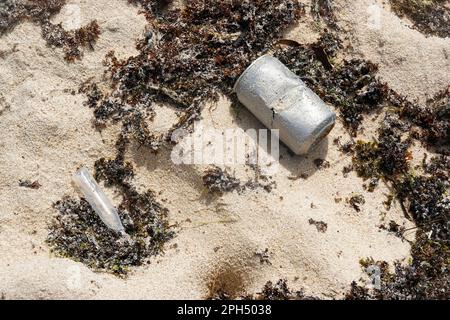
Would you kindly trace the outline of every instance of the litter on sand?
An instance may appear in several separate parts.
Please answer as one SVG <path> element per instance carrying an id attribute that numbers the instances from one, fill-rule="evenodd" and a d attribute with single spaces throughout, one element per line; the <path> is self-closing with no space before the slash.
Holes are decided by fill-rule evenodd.
<path id="1" fill-rule="evenodd" d="M 239 99 L 263 124 L 271 129 L 278 129 L 280 138 L 295 154 L 302 155 L 306 154 L 311 150 L 329 133 L 334 126 L 336 117 L 327 105 L 296 75 L 275 57 L 268 55 L 263 55 L 252 63 L 243 73 L 236 83 L 234 89 Z"/>
<path id="2" fill-rule="evenodd" d="M 125 230 L 119 217 L 117 210 L 110 200 L 90 174 L 86 167 L 81 167 L 75 174 L 73 178 L 74 182 L 85 198 L 104 223 L 110 228 L 120 233 L 125 234 Z"/>

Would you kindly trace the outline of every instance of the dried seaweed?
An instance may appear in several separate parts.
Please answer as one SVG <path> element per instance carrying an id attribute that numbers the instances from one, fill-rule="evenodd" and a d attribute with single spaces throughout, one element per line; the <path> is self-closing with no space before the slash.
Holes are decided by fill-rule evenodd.
<path id="1" fill-rule="evenodd" d="M 380 229 L 387 230 L 387 231 L 392 233 L 398 237 L 403 239 L 404 231 L 405 233 L 406 229 L 405 227 L 400 225 L 394 221 L 392 219 L 387 226 L 385 225 L 380 225 Z"/>
<path id="2" fill-rule="evenodd" d="M 19 186 L 32 189 L 38 189 L 42 186 L 41 185 L 36 179 L 33 183 L 31 180 L 19 180 Z"/>
<path id="3" fill-rule="evenodd" d="M 10 31 L 24 20 L 28 20 L 39 23 L 42 23 L 46 21 L 53 15 L 59 12 L 60 10 L 66 2 L 66 0 L 3 0 L 0 4 L 0 36 Z"/>
<path id="4" fill-rule="evenodd" d="M 317 221 L 311 218 L 308 221 L 309 224 L 315 226 L 318 232 L 325 233 L 327 231 L 327 227 L 328 227 L 327 223 L 326 223 L 322 221 Z"/>
<path id="5" fill-rule="evenodd" d="M 266 264 L 270 265 L 272 264 L 270 261 L 270 253 L 268 248 L 263 249 L 265 250 L 259 250 L 255 252 L 255 256 L 258 257 L 261 264 Z"/>
<path id="6" fill-rule="evenodd" d="M 320 169 L 325 169 L 330 168 L 331 164 L 327 160 L 323 159 L 315 159 L 313 162 L 319 170 Z"/>
<path id="7" fill-rule="evenodd" d="M 114 187 L 123 199 L 118 208 L 119 214 L 128 236 L 123 236 L 107 227 L 84 199 L 78 200 L 65 198 L 55 203 L 55 208 L 60 212 L 51 226 L 48 241 L 53 248 L 55 252 L 81 262 L 96 270 L 103 270 L 111 272 L 117 275 L 125 275 L 130 266 L 138 266 L 148 262 L 151 256 L 161 253 L 165 242 L 172 238 L 174 234 L 166 219 L 168 210 L 158 203 L 153 192 L 149 190 L 143 193 L 139 193 L 132 184 L 133 170 L 132 166 L 124 161 L 124 154 L 127 141 L 120 138 L 118 145 L 118 156 L 112 160 L 101 159 L 96 162 L 95 178 L 99 181 L 104 181 L 106 186 Z"/>
<path id="8" fill-rule="evenodd" d="M 404 127 L 398 123 L 400 121 L 392 116 L 388 115 L 384 120 L 381 126 L 378 130 L 378 137 L 377 141 L 363 142 L 365 141 L 357 141 L 353 148 L 354 152 L 352 168 L 356 171 L 359 176 L 365 179 L 387 177 L 392 179 L 395 176 L 407 173 L 409 169 L 408 161 L 412 159 L 408 150 L 410 143 L 410 139 L 403 139 Z"/>
<path id="9" fill-rule="evenodd" d="M 402 202 L 407 202 L 406 206 L 409 213 L 420 228 L 424 231 L 429 232 L 432 239 L 444 241 L 450 243 L 450 199 L 448 192 L 450 186 L 450 182 L 449 178 L 441 179 L 435 176 L 420 176 L 416 177 L 411 175 L 406 177 L 396 186 L 397 196 Z"/>
<path id="10" fill-rule="evenodd" d="M 392 10 L 401 17 L 406 17 L 413 22 L 413 27 L 423 33 L 429 35 L 433 35 L 445 38 L 450 36 L 450 4 L 448 0 L 390 0 Z"/>
<path id="11" fill-rule="evenodd" d="M 450 147 L 450 87 L 448 87 L 436 94 L 433 98 L 428 100 L 425 106 L 414 104 L 396 94 L 392 94 L 390 99 L 394 105 L 401 107 L 400 115 L 411 123 L 420 127 L 421 131 L 417 136 L 417 138 L 434 146 L 435 148 L 441 146 L 446 147 Z"/>
<path id="12" fill-rule="evenodd" d="M 358 212 L 362 211 L 361 210 L 361 207 L 364 203 L 365 205 L 365 199 L 363 195 L 361 194 L 354 194 L 346 201 Z"/>
<path id="13" fill-rule="evenodd" d="M 42 32 L 42 36 L 48 45 L 54 47 L 63 48 L 65 55 L 65 60 L 69 62 L 73 62 L 82 58 L 82 52 L 79 47 L 88 47 L 92 50 L 95 43 L 100 33 L 100 28 L 96 21 L 92 21 L 87 25 L 76 30 L 70 31 L 65 31 L 60 23 L 56 25 L 50 22 L 50 17 L 59 12 L 66 0 L 20 0 L 14 1 L 8 0 L 0 5 L 0 36 L 6 32 L 11 30 L 17 25 L 25 20 L 29 20 L 39 24 Z"/>
<path id="14" fill-rule="evenodd" d="M 113 84 L 110 91 L 99 95 L 96 86 L 84 86 L 83 90 L 89 96 L 88 105 L 93 108 L 97 124 L 101 126 L 110 121 L 122 121 L 125 131 L 136 137 L 140 143 L 149 145 L 155 151 L 164 143 L 170 140 L 171 133 L 178 128 L 190 128 L 194 120 L 198 118 L 204 102 L 216 99 L 220 93 L 231 94 L 234 83 L 243 70 L 256 58 L 267 51 L 279 39 L 286 28 L 299 18 L 304 11 L 302 6 L 297 0 L 261 0 L 251 1 L 197 0 L 187 2 L 182 10 L 177 9 L 161 10 L 155 1 L 138 0 L 130 2 L 140 4 L 150 23 L 148 30 L 137 45 L 139 55 L 120 61 L 111 52 L 106 59 Z M 152 112 L 154 102 L 169 102 L 181 111 L 181 118 L 170 130 L 159 136 L 151 135 L 144 123 L 151 121 L 151 117 L 144 116 Z"/>
<path id="15" fill-rule="evenodd" d="M 65 55 L 65 60 L 69 62 L 73 62 L 81 59 L 83 54 L 79 47 L 88 47 L 93 51 L 93 47 L 99 36 L 100 32 L 100 28 L 96 21 L 94 20 L 87 25 L 77 30 L 69 31 L 64 30 L 61 24 L 55 25 L 48 21 L 43 22 L 41 27 L 42 29 L 42 35 L 47 44 L 47 45 L 57 47 L 63 48 Z"/>
<path id="16" fill-rule="evenodd" d="M 324 20 L 328 27 L 332 28 L 333 29 L 339 29 L 333 7 L 333 0 L 312 0 L 311 7 L 311 13 L 316 20 Z"/>
<path id="17" fill-rule="evenodd" d="M 202 178 L 204 186 L 208 189 L 209 192 L 214 193 L 221 195 L 224 193 L 229 192 L 236 191 L 240 193 L 246 190 L 253 190 L 261 188 L 267 192 L 271 192 L 274 187 L 276 187 L 276 182 L 271 180 L 266 176 L 261 174 L 259 167 L 254 167 L 255 173 L 255 177 L 246 181 L 247 182 L 242 182 L 236 178 L 226 171 L 216 166 L 212 166 L 205 171 Z"/>
<path id="18" fill-rule="evenodd" d="M 139 265 L 161 250 L 163 243 L 172 236 L 165 219 L 166 210 L 158 204 L 151 192 L 140 194 L 132 185 L 133 167 L 123 161 L 128 136 L 156 152 L 176 128 L 189 128 L 199 116 L 202 107 L 206 101 L 217 99 L 219 94 L 231 95 L 233 84 L 242 71 L 256 58 L 274 47 L 284 30 L 304 13 L 303 5 L 294 0 L 259 0 L 251 1 L 197 0 L 189 1 L 184 9 L 166 9 L 169 1 L 129 0 L 141 6 L 149 22 L 148 30 L 137 45 L 139 55 L 120 61 L 111 52 L 106 58 L 112 85 L 108 90 L 100 89 L 96 83 L 86 83 L 80 90 L 88 96 L 86 104 L 93 108 L 96 125 L 100 128 L 110 121 L 123 123 L 123 137 L 118 141 L 118 154 L 114 160 L 101 159 L 96 162 L 96 179 L 117 190 L 123 198 L 119 211 L 125 227 L 131 238 L 126 241 L 105 227 L 84 200 L 79 201 L 64 199 L 56 204 L 60 214 L 52 227 L 49 240 L 58 252 L 82 261 L 94 268 L 109 270 L 119 274 L 125 273 L 128 266 Z M 275 55 L 306 82 L 321 98 L 336 108 L 349 131 L 355 136 L 365 115 L 380 110 L 387 105 L 393 106 L 400 119 L 390 116 L 386 118 L 376 141 L 345 144 L 344 151 L 354 153 L 354 168 L 359 175 L 370 180 L 369 189 L 373 189 L 380 178 L 391 181 L 395 188 L 395 195 L 419 226 L 419 237 L 413 248 L 413 258 L 420 266 L 425 263 L 448 261 L 448 250 L 445 244 L 448 239 L 448 168 L 444 162 L 433 159 L 424 168 L 426 175 L 416 176 L 410 173 L 408 148 L 411 139 L 418 139 L 433 146 L 448 146 L 449 90 L 445 90 L 423 107 L 411 102 L 391 90 L 376 78 L 377 66 L 369 61 L 354 59 L 337 63 L 335 58 L 342 45 L 335 34 L 326 32 L 315 44 L 277 48 Z M 64 1 L 19 2 L 10 0 L 0 4 L 0 36 L 25 19 L 42 24 L 44 37 L 53 46 L 62 47 L 70 61 L 81 57 L 80 46 L 90 47 L 100 32 L 94 22 L 78 31 L 68 32 L 48 22 L 51 15 L 58 12 Z M 440 295 L 448 294 L 448 286 L 440 282 L 449 269 L 434 270 L 434 278 L 429 285 L 425 282 L 429 274 L 415 266 L 410 269 L 400 269 L 390 281 L 395 284 L 385 296 L 396 297 L 412 290 L 417 283 L 421 284 L 420 294 L 411 294 L 406 297 L 438 297 L 437 286 L 444 288 Z M 179 110 L 180 119 L 171 129 L 159 136 L 152 135 L 150 123 L 154 116 L 153 105 L 156 101 L 170 103 Z M 303 295 L 289 291 L 285 281 L 281 280 L 274 284 L 268 282 L 261 294 L 261 298 L 296 298 Z M 336 28 L 331 1 L 313 1 L 312 12 L 331 28 Z M 219 189 L 235 188 L 232 179 L 223 181 L 220 174 L 207 182 Z M 420 133 L 405 139 L 403 125 L 420 127 Z M 370 292 L 354 284 L 352 288 L 354 296 L 371 297 Z M 437 18 L 437 26 L 417 27 L 447 33 L 438 24 L 444 20 Z M 358 210 L 363 201 L 357 197 L 348 200 Z M 420 248 L 434 252 L 435 256 L 421 256 Z M 429 230 L 431 239 L 423 240 L 421 233 Z M 230 297 L 226 292 L 222 294 L 218 290 L 219 297 Z"/>
<path id="19" fill-rule="evenodd" d="M 450 159 L 445 149 L 438 150 L 441 154 L 432 158 L 428 162 L 425 156 L 422 165 L 422 173 L 418 174 L 410 168 L 409 161 L 412 157 L 408 150 L 410 139 L 418 139 L 427 144 L 432 143 L 433 146 L 448 144 L 448 133 L 445 121 L 435 109 L 427 108 L 423 109 L 395 95 L 394 103 L 398 103 L 402 120 L 394 116 L 387 116 L 379 131 L 378 142 L 359 142 L 352 148 L 354 152 L 353 166 L 360 176 L 367 178 L 371 177 L 380 178 L 390 183 L 394 193 L 389 195 L 388 206 L 394 197 L 399 201 L 407 217 L 416 223 L 416 241 L 412 243 L 412 263 L 407 267 L 395 262 L 395 273 L 391 274 L 384 268 L 382 275 L 382 290 L 371 290 L 352 282 L 347 298 L 351 299 L 448 299 L 450 295 L 449 261 L 450 221 L 450 201 L 448 192 L 450 185 Z M 381 226 L 403 239 L 406 229 L 391 220 L 388 227 Z M 405 140 L 400 137 L 414 125 L 420 125 L 424 132 L 420 135 L 413 135 Z M 446 100 L 442 101 L 442 94 L 438 94 L 434 101 L 429 101 L 429 106 L 445 106 Z M 422 114 L 417 110 L 429 110 Z M 377 265 L 386 264 L 378 261 Z"/>

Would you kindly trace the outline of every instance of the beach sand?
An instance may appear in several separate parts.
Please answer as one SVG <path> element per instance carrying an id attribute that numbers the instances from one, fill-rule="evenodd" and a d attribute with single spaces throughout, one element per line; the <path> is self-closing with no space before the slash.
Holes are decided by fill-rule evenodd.
<path id="1" fill-rule="evenodd" d="M 270 193 L 261 188 L 215 196 L 207 194 L 201 178 L 206 165 L 176 165 L 171 161 L 170 150 L 163 149 L 156 155 L 134 144 L 126 156 L 135 168 L 137 189 L 151 189 L 156 192 L 158 200 L 168 208 L 170 224 L 178 224 L 176 237 L 166 244 L 164 254 L 151 259 L 151 264 L 133 268 L 125 279 L 106 273 L 94 272 L 81 263 L 52 254 L 47 243 L 48 226 L 57 213 L 52 204 L 66 195 L 77 196 L 70 179 L 78 166 L 85 165 L 92 171 L 94 161 L 101 157 L 114 157 L 114 145 L 121 125 L 111 125 L 100 133 L 92 125 L 92 110 L 82 104 L 86 96 L 77 93 L 79 85 L 90 78 L 101 79 L 105 68 L 102 62 L 108 52 L 113 49 L 120 59 L 137 54 L 134 43 L 145 31 L 146 21 L 137 8 L 124 1 L 107 1 L 70 0 L 66 6 L 79 6 L 83 25 L 96 18 L 102 31 L 94 51 L 86 51 L 82 60 L 71 64 L 64 61 L 62 50 L 46 46 L 39 27 L 26 21 L 0 39 L 0 218 L 0 295 L 7 299 L 199 299 L 207 297 L 211 283 L 223 283 L 237 295 L 258 293 L 266 282 L 286 278 L 290 288 L 323 298 L 341 298 L 352 281 L 367 278 L 359 264 L 359 259 L 368 257 L 389 262 L 408 260 L 410 247 L 408 243 L 379 228 L 382 212 L 386 212 L 386 221 L 393 220 L 407 228 L 414 225 L 405 218 L 397 201 L 388 212 L 383 204 L 389 191 L 383 183 L 372 193 L 364 191 L 362 180 L 352 171 L 344 178 L 342 168 L 351 163 L 351 157 L 340 152 L 333 140 L 339 137 L 344 142 L 350 138 L 339 119 L 328 137 L 308 157 L 292 156 L 282 146 L 280 166 L 271 179 L 277 184 Z M 343 32 L 347 48 L 341 58 L 361 57 L 379 64 L 379 77 L 396 91 L 422 103 L 450 83 L 450 39 L 428 37 L 409 27 L 409 22 L 396 16 L 383 1 L 340 1 L 336 2 L 337 21 Z M 219 129 L 234 128 L 264 128 L 246 109 L 235 114 L 228 99 L 224 98 L 203 108 L 201 124 Z M 286 38 L 303 43 L 313 42 L 320 33 L 308 15 L 286 33 Z M 167 106 L 159 106 L 153 128 L 156 132 L 169 128 L 178 116 Z M 382 116 L 367 116 L 359 138 L 371 139 Z M 369 24 L 369 5 L 378 4 L 381 9 L 381 29 Z M 345 200 L 354 193 L 361 193 L 366 201 L 358 213 Z M 254 173 L 245 166 L 227 166 L 228 170 L 244 181 Z M 42 186 L 36 190 L 19 186 L 19 179 L 38 181 Z M 71 10 L 65 8 L 53 18 L 54 22 L 68 22 Z M 321 233 L 307 221 L 311 218 L 328 224 L 327 232 Z M 262 263 L 255 253 L 268 248 L 270 263 Z M 318 158 L 328 160 L 330 168 L 317 169 L 313 161 Z M 424 150 L 418 145 L 412 148 L 419 162 Z M 120 202 L 111 190 L 104 188 L 116 205 Z M 289 179 L 307 172 L 308 179 Z"/>

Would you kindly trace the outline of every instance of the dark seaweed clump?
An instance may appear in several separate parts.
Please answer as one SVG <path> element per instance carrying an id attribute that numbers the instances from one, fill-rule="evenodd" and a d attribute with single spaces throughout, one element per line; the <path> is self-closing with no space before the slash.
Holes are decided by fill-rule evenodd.
<path id="1" fill-rule="evenodd" d="M 400 108 L 399 113 L 401 117 L 419 129 L 412 135 L 416 138 L 437 149 L 444 147 L 444 148 L 448 148 L 450 145 L 450 85 L 436 94 L 433 98 L 428 100 L 425 106 L 414 104 L 408 101 L 404 98 L 394 93 L 390 97 L 390 101 L 396 106 Z"/>
<path id="2" fill-rule="evenodd" d="M 357 142 L 352 148 L 354 152 L 353 167 L 362 178 L 383 179 L 393 191 L 387 202 L 389 207 L 394 198 L 398 200 L 406 216 L 416 223 L 416 240 L 412 244 L 412 261 L 407 267 L 395 262 L 395 273 L 391 274 L 387 268 L 382 268 L 381 290 L 370 290 L 353 282 L 347 299 L 450 299 L 449 261 L 450 221 L 450 201 L 449 197 L 450 177 L 450 159 L 445 147 L 448 143 L 448 123 L 441 127 L 442 122 L 438 115 L 426 119 L 432 125 L 428 126 L 423 123 L 423 114 L 412 118 L 410 113 L 401 120 L 397 117 L 387 116 L 380 129 L 376 141 L 368 142 Z M 428 147 L 431 141 L 436 142 L 430 145 L 436 148 L 441 143 L 442 149 L 437 149 L 441 154 L 433 157 L 428 161 L 424 158 L 421 168 L 411 169 L 409 161 L 413 156 L 407 151 L 412 139 L 419 139 Z M 391 220 L 388 227 L 382 227 L 402 238 L 407 230 Z M 411 128 L 416 125 L 422 125 L 423 134 L 416 134 Z M 412 105 L 407 102 L 400 111 L 400 115 Z M 425 109 L 431 112 L 427 114 L 437 115 L 431 109 Z M 412 132 L 409 137 L 403 138 L 407 132 Z M 436 105 L 441 105 L 441 99 L 437 99 Z M 384 261 L 377 265 L 387 265 Z"/>
<path id="3" fill-rule="evenodd" d="M 210 192 L 215 192 L 220 193 L 229 192 L 240 188 L 240 181 L 231 175 L 226 171 L 216 166 L 213 166 L 205 171 L 203 177 L 203 184 L 207 187 Z"/>
<path id="4" fill-rule="evenodd" d="M 336 22 L 336 18 L 334 13 L 334 9 L 333 0 L 312 0 L 311 5 L 311 13 L 316 20 L 322 20 L 331 28 L 336 30 L 339 29 L 339 28 Z"/>
<path id="5" fill-rule="evenodd" d="M 353 282 L 350 290 L 346 295 L 346 299 L 367 300 L 367 299 L 400 300 L 407 300 L 439 299 L 446 300 L 450 299 L 450 281 L 449 272 L 450 251 L 449 247 L 441 242 L 430 239 L 426 233 L 419 231 L 416 236 L 416 240 L 411 248 L 412 260 L 408 265 L 403 266 L 399 263 L 395 263 L 395 273 L 389 273 L 386 262 L 372 262 L 372 264 L 379 265 L 381 272 L 381 289 L 376 289 L 370 290 Z"/>
<path id="6" fill-rule="evenodd" d="M 231 94 L 232 88 L 237 78 L 252 61 L 272 47 L 286 28 L 298 19 L 303 12 L 303 6 L 296 0 L 257 0 L 253 1 L 195 0 L 186 2 L 183 9 L 174 9 L 160 10 L 160 2 L 141 0 L 130 1 L 141 5 L 149 21 L 149 28 L 137 46 L 140 53 L 125 60 L 118 60 L 112 52 L 106 57 L 113 86 L 104 93 L 94 84 L 85 85 L 82 89 L 88 96 L 87 104 L 93 108 L 97 126 L 103 126 L 109 121 L 122 121 L 125 132 L 136 138 L 138 142 L 157 151 L 161 144 L 169 140 L 172 132 L 177 128 L 188 128 L 198 116 L 204 101 L 216 99 L 219 93 Z M 147 124 L 152 121 L 153 111 L 152 103 L 161 101 L 173 104 L 180 112 L 180 119 L 171 130 L 160 136 L 152 135 Z"/>
<path id="7" fill-rule="evenodd" d="M 405 227 L 400 225 L 394 221 L 392 219 L 387 226 L 383 224 L 384 225 L 380 225 L 380 229 L 386 230 L 392 233 L 398 237 L 401 238 L 403 238 L 404 233 L 406 230 L 406 228 Z"/>
<path id="8" fill-rule="evenodd" d="M 359 176 L 365 179 L 371 178 L 378 179 L 382 177 L 393 178 L 401 174 L 407 173 L 409 169 L 408 161 L 412 159 L 409 150 L 411 142 L 410 138 L 404 138 L 404 133 L 409 127 L 405 126 L 395 115 L 388 115 L 384 120 L 381 126 L 378 130 L 378 137 L 376 141 L 357 141 L 353 147 L 354 153 L 353 164 L 353 168 Z"/>
<path id="9" fill-rule="evenodd" d="M 81 59 L 83 54 L 79 47 L 88 47 L 93 51 L 93 46 L 98 38 L 100 31 L 99 25 L 94 21 L 79 29 L 71 31 L 64 30 L 61 24 L 56 25 L 50 22 L 51 16 L 58 13 L 67 0 L 8 0 L 5 2 L 0 3 L 0 36 L 5 33 L 12 30 L 15 26 L 25 20 L 34 22 L 40 25 L 42 32 L 42 36 L 48 45 L 54 47 L 63 48 L 65 55 L 65 60 L 69 62 L 73 62 L 78 59 Z"/>
<path id="10" fill-rule="evenodd" d="M 365 205 L 365 199 L 363 195 L 361 194 L 355 194 L 351 196 L 347 201 L 357 212 L 359 212 L 361 211 L 361 207 L 364 203 Z"/>
<path id="11" fill-rule="evenodd" d="M 80 49 L 80 47 L 89 47 L 92 51 L 94 48 L 93 46 L 98 39 L 100 32 L 100 28 L 96 21 L 92 21 L 87 25 L 79 29 L 71 31 L 67 31 L 62 28 L 61 24 L 55 25 L 47 21 L 42 24 L 42 35 L 47 44 L 51 46 L 63 48 L 65 55 L 65 60 L 69 62 L 73 62 L 82 58 L 83 53 Z"/>
<path id="12" fill-rule="evenodd" d="M 168 210 L 158 203 L 153 192 L 149 190 L 143 193 L 138 192 L 132 184 L 133 170 L 132 166 L 124 162 L 123 156 L 127 141 L 120 139 L 118 146 L 118 156 L 113 160 L 100 159 L 95 164 L 95 177 L 97 181 L 104 181 L 106 186 L 114 187 L 122 197 L 122 201 L 118 207 L 121 220 L 128 236 L 124 236 L 108 228 L 83 198 L 79 201 L 67 198 L 57 202 L 54 207 L 60 212 L 51 226 L 48 241 L 57 253 L 82 262 L 93 269 L 110 271 L 118 275 L 126 274 L 130 266 L 138 266 L 149 261 L 149 257 L 162 253 L 164 244 L 174 236 L 174 232 L 170 228 L 166 219 Z"/>
<path id="13" fill-rule="evenodd" d="M 308 222 L 310 225 L 314 225 L 317 229 L 318 232 L 325 233 L 327 231 L 327 227 L 328 227 L 327 223 L 326 223 L 322 221 L 317 221 L 311 218 L 308 221 Z"/>
<path id="14" fill-rule="evenodd" d="M 221 195 L 224 193 L 229 192 L 236 191 L 240 193 L 248 189 L 253 190 L 261 188 L 267 192 L 271 192 L 276 186 L 275 182 L 270 180 L 267 176 L 261 175 L 260 171 L 257 167 L 252 169 L 256 170 L 255 171 L 255 177 L 245 182 L 242 182 L 238 179 L 233 176 L 228 172 L 216 166 L 212 166 L 204 172 L 202 177 L 203 185 L 207 188 L 210 193 L 215 193 Z"/>
<path id="15" fill-rule="evenodd" d="M 450 36 L 450 8 L 448 0 L 390 0 L 392 10 L 398 15 L 402 17 L 405 16 L 413 22 L 413 27 L 421 32 L 429 35 L 433 35 L 445 38 Z"/>
<path id="16" fill-rule="evenodd" d="M 434 176 L 415 176 L 409 175 L 404 178 L 396 188 L 399 200 L 406 204 L 407 211 L 418 226 L 424 231 L 429 233 L 430 238 L 443 241 L 450 244 L 450 200 L 448 192 L 450 185 L 450 181 L 447 175 L 444 179 Z"/>
<path id="17" fill-rule="evenodd" d="M 66 2 L 66 0 L 3 0 L 0 4 L 0 36 L 11 30 L 20 23 L 25 20 L 29 20 L 34 22 L 41 23 L 47 20 L 53 15 L 59 12 L 60 10 Z"/>
<path id="18" fill-rule="evenodd" d="M 407 217 L 411 219 L 426 232 L 430 232 L 433 239 L 448 241 L 449 237 L 449 229 L 450 209 L 448 196 L 450 163 L 448 153 L 443 149 L 441 155 L 433 157 L 428 163 L 424 158 L 421 173 L 414 172 L 410 166 L 412 155 L 409 148 L 415 136 L 406 134 L 414 131 L 410 129 L 416 123 L 407 118 L 403 121 L 394 115 L 387 115 L 378 131 L 377 140 L 368 142 L 358 141 L 351 147 L 354 153 L 352 168 L 364 179 L 384 180 L 393 190 L 392 198 L 396 198 L 400 203 Z M 420 136 L 424 143 L 428 144 L 430 133 Z M 432 126 L 427 129 L 432 131 Z M 434 143 L 435 147 L 439 144 Z"/>
<path id="19" fill-rule="evenodd" d="M 362 178 L 383 179 L 393 191 L 387 202 L 389 207 L 394 198 L 398 200 L 407 218 L 415 222 L 416 240 L 412 244 L 412 261 L 407 267 L 395 262 L 395 273 L 389 273 L 386 262 L 376 262 L 382 267 L 381 290 L 370 290 L 353 282 L 347 299 L 450 299 L 449 275 L 450 207 L 449 191 L 450 183 L 450 158 L 448 152 L 448 91 L 444 90 L 424 106 L 418 106 L 391 92 L 390 100 L 397 108 L 394 114 L 387 114 L 378 132 L 378 136 L 374 141 L 368 142 L 359 141 L 350 148 L 354 151 L 353 167 Z M 425 156 L 421 167 L 411 168 L 410 163 L 412 156 L 408 150 L 412 140 L 418 140 L 439 154 L 428 160 Z M 402 238 L 407 229 L 391 221 L 388 227 L 382 227 Z"/>
<path id="20" fill-rule="evenodd" d="M 379 110 L 386 103 L 389 91 L 386 85 L 376 78 L 378 67 L 369 61 L 354 59 L 337 64 L 334 60 L 342 45 L 338 37 L 332 33 L 325 32 L 317 42 L 306 46 L 302 45 L 280 49 L 275 52 L 276 56 L 304 81 L 316 93 L 326 102 L 337 108 L 345 125 L 353 135 L 355 135 L 365 115 Z"/>

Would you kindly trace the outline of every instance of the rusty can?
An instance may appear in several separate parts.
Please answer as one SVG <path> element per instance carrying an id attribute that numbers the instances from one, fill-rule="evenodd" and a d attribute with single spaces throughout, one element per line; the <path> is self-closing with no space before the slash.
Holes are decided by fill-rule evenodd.
<path id="1" fill-rule="evenodd" d="M 243 73 L 235 83 L 234 90 L 240 102 L 244 104 L 264 125 L 271 129 L 279 129 L 279 139 L 290 148 L 295 154 L 304 155 L 313 149 L 331 130 L 334 126 L 336 117 L 335 113 L 296 75 L 292 72 L 281 62 L 276 58 L 270 55 L 263 55 L 252 63 Z"/>

